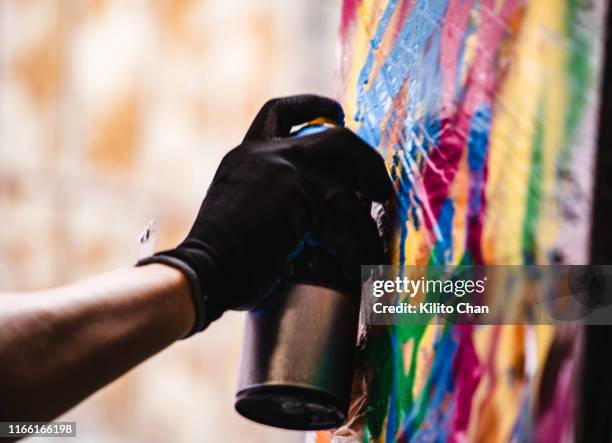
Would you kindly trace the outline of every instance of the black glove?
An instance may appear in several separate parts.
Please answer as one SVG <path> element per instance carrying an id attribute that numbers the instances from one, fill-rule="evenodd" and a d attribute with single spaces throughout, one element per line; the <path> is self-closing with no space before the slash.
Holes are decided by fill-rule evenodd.
<path id="1" fill-rule="evenodd" d="M 298 137 L 290 136 L 291 127 L 322 117 L 343 124 L 343 113 L 340 105 L 333 100 L 311 95 L 303 95 L 272 100 L 266 103 L 255 118 L 241 145 L 229 152 L 223 159 L 209 188 L 194 224 L 186 239 L 175 249 L 162 252 L 140 261 L 138 265 L 159 262 L 179 268 L 188 278 L 196 309 L 196 322 L 190 334 L 201 330 L 228 309 L 248 309 L 258 304 L 282 275 L 290 257 L 295 257 L 303 244 L 319 242 L 334 253 L 359 278 L 359 264 L 383 263 L 382 245 L 376 226 L 369 213 L 371 201 L 384 201 L 391 195 L 392 187 L 383 160 L 373 149 L 347 128 L 335 127 L 319 133 Z"/>

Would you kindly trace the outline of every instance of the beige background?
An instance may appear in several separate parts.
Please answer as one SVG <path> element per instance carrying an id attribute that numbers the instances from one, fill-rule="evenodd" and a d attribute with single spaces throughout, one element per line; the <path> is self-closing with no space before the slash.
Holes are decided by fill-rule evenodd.
<path id="1" fill-rule="evenodd" d="M 221 156 L 237 144 L 260 105 L 269 97 L 302 92 L 332 93 L 340 1 L 232 0 L 113 0 L 0 0 L 0 290 L 29 290 L 62 284 L 88 275 L 133 264 L 137 253 L 136 236 L 150 218 L 158 220 L 158 249 L 173 246 L 185 236 Z M 278 431 L 247 422 L 232 410 L 241 334 L 242 314 L 228 314 L 205 333 L 171 347 L 100 392 L 62 418 L 78 421 L 78 442 L 242 442 L 303 441 L 302 434 Z"/>

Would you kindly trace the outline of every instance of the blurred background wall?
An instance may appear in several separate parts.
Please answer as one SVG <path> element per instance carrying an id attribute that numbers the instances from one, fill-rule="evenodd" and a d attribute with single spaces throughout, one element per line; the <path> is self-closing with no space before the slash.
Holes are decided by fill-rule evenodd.
<path id="1" fill-rule="evenodd" d="M 157 218 L 158 248 L 172 247 L 186 235 L 217 165 L 224 153 L 238 144 L 257 110 L 269 97 L 304 92 L 332 95 L 339 1 L 229 0 L 0 0 L 0 291 L 45 288 L 136 262 L 138 234 L 150 218 Z M 78 442 L 166 442 L 209 441 L 244 442 L 303 441 L 302 434 L 282 432 L 245 421 L 232 410 L 243 315 L 231 313 L 203 334 L 172 346 L 62 417 L 78 421 Z"/>

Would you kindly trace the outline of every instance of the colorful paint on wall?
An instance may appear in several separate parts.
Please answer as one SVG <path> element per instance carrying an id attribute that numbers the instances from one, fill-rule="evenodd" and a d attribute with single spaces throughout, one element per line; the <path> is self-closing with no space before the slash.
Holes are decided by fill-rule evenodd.
<path id="1" fill-rule="evenodd" d="M 345 0 L 342 8 L 340 89 L 349 125 L 384 156 L 396 186 L 395 226 L 389 232 L 392 259 L 395 264 L 509 264 L 586 263 L 587 259 L 602 42 L 607 1 L 598 0 Z M 377 442 L 412 441 L 567 441 L 573 438 L 577 412 L 575 396 L 582 352 L 582 330 L 578 327 L 528 326 L 401 326 L 365 329 L 362 353 L 363 373 L 355 384 L 353 418 L 345 428 L 334 433 Z"/>

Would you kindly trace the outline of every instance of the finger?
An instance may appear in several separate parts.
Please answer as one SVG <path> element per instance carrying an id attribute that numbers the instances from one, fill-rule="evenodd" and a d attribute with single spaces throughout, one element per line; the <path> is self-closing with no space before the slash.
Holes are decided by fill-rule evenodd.
<path id="1" fill-rule="evenodd" d="M 318 169 L 326 169 L 343 178 L 350 185 L 363 192 L 368 199 L 372 201 L 384 202 L 392 195 L 393 185 L 390 179 L 383 159 L 375 150 L 359 137 L 347 128 L 335 127 L 322 132 L 302 137 L 302 142 L 293 148 L 301 156 L 309 161 Z"/>
<path id="2" fill-rule="evenodd" d="M 245 137 L 246 140 L 261 139 L 288 136 L 293 126 L 299 125 L 321 117 L 333 121 L 340 125 L 344 125 L 344 114 L 341 105 L 334 100 L 316 95 L 297 95 L 270 100 L 263 106 L 255 118 Z"/>

